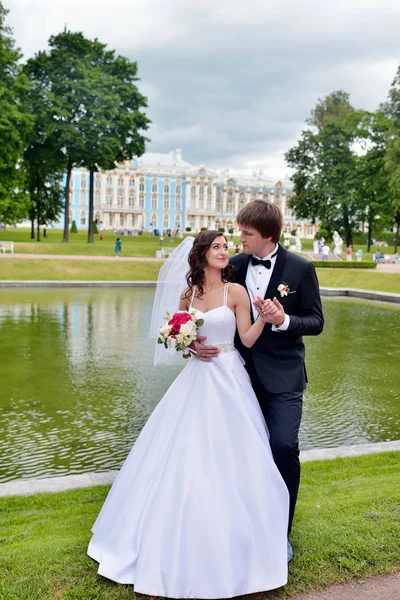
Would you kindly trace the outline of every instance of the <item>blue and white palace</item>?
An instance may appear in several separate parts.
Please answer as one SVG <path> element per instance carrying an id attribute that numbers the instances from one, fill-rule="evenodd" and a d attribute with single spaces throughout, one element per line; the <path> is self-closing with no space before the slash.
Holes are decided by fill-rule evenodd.
<path id="1" fill-rule="evenodd" d="M 94 205 L 94 218 L 100 229 L 108 230 L 176 230 L 183 231 L 190 227 L 194 233 L 205 227 L 213 229 L 220 227 L 237 229 L 235 216 L 244 205 L 254 199 L 264 199 L 278 204 L 284 216 L 284 234 L 300 227 L 303 237 L 313 238 L 317 227 L 296 218 L 286 204 L 293 192 L 291 183 L 287 181 L 272 181 L 266 178 L 261 170 L 251 175 L 229 169 L 223 171 L 202 166 L 196 167 L 182 160 L 182 151 L 178 149 L 167 154 L 147 153 L 110 171 L 102 171 L 95 174 Z M 75 221 L 78 229 L 85 229 L 88 223 L 89 172 L 83 168 L 74 170 L 71 178 L 69 222 Z M 57 226 L 62 226 L 63 216 Z"/>

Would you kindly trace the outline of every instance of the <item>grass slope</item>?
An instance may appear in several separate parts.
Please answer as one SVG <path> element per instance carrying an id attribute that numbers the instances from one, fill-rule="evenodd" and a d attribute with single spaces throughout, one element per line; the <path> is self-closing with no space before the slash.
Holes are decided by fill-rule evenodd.
<path id="1" fill-rule="evenodd" d="M 289 597 L 297 592 L 322 587 L 332 583 L 346 581 L 357 576 L 363 577 L 400 571 L 400 508 L 398 500 L 400 496 L 400 453 L 385 453 L 370 456 L 313 462 L 303 465 L 302 482 L 293 536 L 296 555 L 290 567 L 290 580 L 285 589 L 270 593 L 257 594 L 257 600 Z M 85 555 L 91 528 L 108 491 L 108 487 L 96 487 L 54 494 L 40 494 L 28 497 L 0 498 L 0 597 L 4 600 L 90 600 L 133 599 L 132 587 L 117 585 L 98 576 L 96 564 Z"/>

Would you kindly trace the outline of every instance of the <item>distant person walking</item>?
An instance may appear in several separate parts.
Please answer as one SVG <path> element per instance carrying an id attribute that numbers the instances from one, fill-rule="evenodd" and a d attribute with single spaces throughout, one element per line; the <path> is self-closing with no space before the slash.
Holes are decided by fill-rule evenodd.
<path id="1" fill-rule="evenodd" d="M 120 239 L 121 238 L 117 238 L 115 245 L 115 253 L 117 258 L 120 254 L 122 249 L 122 243 Z"/>
<path id="2" fill-rule="evenodd" d="M 322 248 L 322 260 L 327 261 L 329 256 L 330 249 L 328 245 L 326 243 Z"/>
<path id="3" fill-rule="evenodd" d="M 346 251 L 346 257 L 348 262 L 351 262 L 352 260 L 352 246 L 347 246 Z"/>

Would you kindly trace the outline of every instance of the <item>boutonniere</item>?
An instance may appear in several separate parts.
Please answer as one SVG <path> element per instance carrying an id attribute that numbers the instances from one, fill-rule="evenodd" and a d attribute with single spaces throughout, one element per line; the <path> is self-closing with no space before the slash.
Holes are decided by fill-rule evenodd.
<path id="1" fill-rule="evenodd" d="M 293 291 L 292 293 L 288 284 L 284 282 L 282 282 L 277 288 L 277 289 L 279 292 L 281 297 L 287 296 L 289 294 L 294 293 Z"/>

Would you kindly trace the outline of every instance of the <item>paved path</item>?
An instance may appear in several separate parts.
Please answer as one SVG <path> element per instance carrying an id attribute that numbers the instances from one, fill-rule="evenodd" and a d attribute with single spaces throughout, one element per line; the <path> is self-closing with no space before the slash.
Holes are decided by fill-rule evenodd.
<path id="1" fill-rule="evenodd" d="M 381 576 L 358 580 L 347 583 L 330 586 L 322 590 L 294 596 L 292 600 L 400 600 L 400 574 L 392 574 L 394 575 Z"/>

